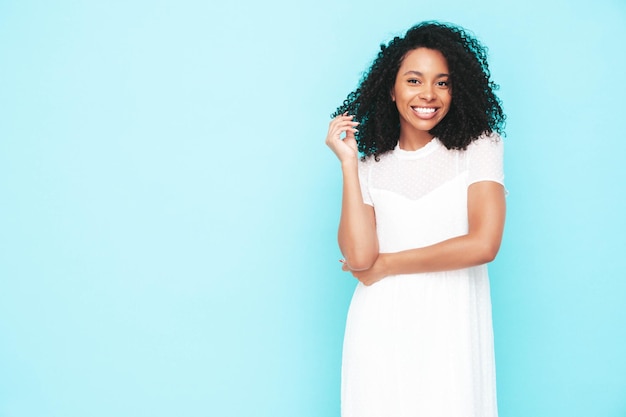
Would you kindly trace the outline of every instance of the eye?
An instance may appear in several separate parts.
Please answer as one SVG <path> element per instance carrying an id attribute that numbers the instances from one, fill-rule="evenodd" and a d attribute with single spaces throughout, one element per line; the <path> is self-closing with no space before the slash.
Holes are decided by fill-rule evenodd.
<path id="1" fill-rule="evenodd" d="M 417 79 L 409 79 L 406 81 L 410 84 L 412 84 L 416 85 L 420 84 L 420 81 Z"/>
<path id="2" fill-rule="evenodd" d="M 449 81 L 440 81 L 435 84 L 439 87 L 441 87 L 445 88 L 449 87 Z"/>

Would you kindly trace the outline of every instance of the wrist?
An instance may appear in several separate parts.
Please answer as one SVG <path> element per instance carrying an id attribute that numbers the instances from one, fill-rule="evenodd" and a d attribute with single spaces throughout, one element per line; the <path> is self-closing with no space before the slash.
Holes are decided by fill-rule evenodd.
<path id="1" fill-rule="evenodd" d="M 384 276 L 395 275 L 393 269 L 393 264 L 391 261 L 392 254 L 388 253 L 380 253 L 378 257 L 378 262 L 380 262 L 381 270 L 383 272 Z"/>
<path id="2" fill-rule="evenodd" d="M 355 156 L 354 158 L 349 158 L 341 160 L 341 166 L 343 170 L 352 170 L 357 168 L 358 164 L 358 160 Z"/>

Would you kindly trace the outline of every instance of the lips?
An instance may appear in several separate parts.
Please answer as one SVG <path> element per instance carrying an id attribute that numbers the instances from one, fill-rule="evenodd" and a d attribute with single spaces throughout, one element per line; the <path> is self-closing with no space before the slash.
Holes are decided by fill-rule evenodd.
<path id="1" fill-rule="evenodd" d="M 434 117 L 438 110 L 438 108 L 434 107 L 423 107 L 418 106 L 414 107 L 410 107 L 416 115 L 421 119 L 425 120 L 430 119 Z"/>

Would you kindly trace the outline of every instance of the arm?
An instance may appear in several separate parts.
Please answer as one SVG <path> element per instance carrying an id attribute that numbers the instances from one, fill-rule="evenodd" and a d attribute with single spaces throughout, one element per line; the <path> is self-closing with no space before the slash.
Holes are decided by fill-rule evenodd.
<path id="1" fill-rule="evenodd" d="M 360 187 L 356 162 L 354 163 L 342 163 L 343 183 L 343 190 L 342 205 L 338 236 L 339 246 L 347 264 L 353 271 L 369 269 L 374 263 L 378 255 L 379 250 L 376 232 L 375 216 L 373 207 L 364 203 Z"/>
<path id="2" fill-rule="evenodd" d="M 354 135 L 355 127 L 358 123 L 352 121 L 352 116 L 343 115 L 331 120 L 326 143 L 337 156 L 341 163 L 343 179 L 342 207 L 338 235 L 338 242 L 346 263 L 351 270 L 356 271 L 369 269 L 374 263 L 378 256 L 379 247 L 376 232 L 374 208 L 362 202 L 363 201 L 358 174 L 358 152 L 357 145 Z M 340 138 L 342 131 L 346 134 L 344 140 Z"/>
<path id="3" fill-rule="evenodd" d="M 351 271 L 363 284 L 370 285 L 389 275 L 405 274 L 460 269 L 487 263 L 494 259 L 499 249 L 503 232 L 505 216 L 505 205 L 504 188 L 501 184 L 490 181 L 483 181 L 472 184 L 468 191 L 468 219 L 469 225 L 468 234 L 446 240 L 430 246 L 393 253 L 380 254 L 372 268 L 366 271 Z M 344 267 L 345 271 L 352 269 Z"/>

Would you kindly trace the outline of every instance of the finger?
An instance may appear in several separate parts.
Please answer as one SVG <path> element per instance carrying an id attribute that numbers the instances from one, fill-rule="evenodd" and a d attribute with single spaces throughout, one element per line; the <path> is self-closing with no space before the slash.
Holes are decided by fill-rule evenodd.
<path id="1" fill-rule="evenodd" d="M 346 136 L 344 140 L 355 140 L 355 134 L 358 130 L 354 128 L 349 128 L 351 129 L 346 130 Z"/>
<path id="2" fill-rule="evenodd" d="M 342 265 L 342 271 L 349 271 L 349 268 L 345 260 L 346 259 L 340 259 L 339 261 Z"/>
<path id="3" fill-rule="evenodd" d="M 346 113 L 342 114 L 344 115 L 339 115 L 332 119 L 331 122 L 331 123 L 337 121 L 351 120 L 354 119 L 354 115 L 349 115 Z"/>
<path id="4" fill-rule="evenodd" d="M 331 124 L 329 128 L 329 133 L 333 135 L 342 132 L 346 132 L 351 131 L 353 132 L 357 130 L 356 127 L 360 124 L 357 122 L 349 120 L 345 121 L 339 121 Z"/>
<path id="5" fill-rule="evenodd" d="M 335 121 L 331 123 L 329 127 L 329 131 L 331 131 L 339 129 L 356 129 L 356 128 L 359 124 L 360 123 L 354 121 L 348 120 L 343 120 L 341 121 Z"/>
<path id="6" fill-rule="evenodd" d="M 342 134 L 345 134 L 345 137 L 343 139 L 350 138 L 354 139 L 354 133 L 351 127 L 346 127 L 344 128 L 340 128 L 334 129 L 330 131 L 327 137 L 327 142 L 340 142 L 342 141 Z"/>
<path id="7" fill-rule="evenodd" d="M 343 142 L 346 145 L 354 151 L 357 152 L 358 150 L 358 144 L 355 138 L 345 138 Z"/>

